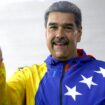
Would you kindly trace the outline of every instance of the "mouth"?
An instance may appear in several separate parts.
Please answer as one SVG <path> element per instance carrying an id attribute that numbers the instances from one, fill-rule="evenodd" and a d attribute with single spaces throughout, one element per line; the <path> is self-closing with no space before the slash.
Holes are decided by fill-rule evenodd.
<path id="1" fill-rule="evenodd" d="M 55 43 L 52 44 L 56 45 L 68 45 L 68 43 L 64 43 L 59 42 Z"/>

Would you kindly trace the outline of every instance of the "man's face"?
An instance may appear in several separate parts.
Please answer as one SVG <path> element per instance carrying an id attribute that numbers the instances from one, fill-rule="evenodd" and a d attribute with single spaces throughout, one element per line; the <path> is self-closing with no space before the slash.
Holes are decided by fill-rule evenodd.
<path id="1" fill-rule="evenodd" d="M 74 57 L 77 56 L 77 42 L 79 42 L 81 38 L 81 28 L 77 28 L 75 22 L 75 18 L 73 14 L 71 13 L 55 12 L 53 12 L 49 14 L 46 28 L 46 35 L 47 45 L 50 52 L 54 58 L 64 61 Z"/>

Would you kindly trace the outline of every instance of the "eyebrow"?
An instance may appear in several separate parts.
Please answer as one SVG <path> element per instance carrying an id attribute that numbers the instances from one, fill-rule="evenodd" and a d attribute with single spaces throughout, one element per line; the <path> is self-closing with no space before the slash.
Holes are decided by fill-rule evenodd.
<path id="1" fill-rule="evenodd" d="M 74 24 L 72 23 L 65 23 L 61 25 L 63 26 L 67 26 L 74 27 Z M 57 23 L 52 22 L 48 24 L 50 26 L 57 25 Z"/>
<path id="2" fill-rule="evenodd" d="M 58 24 L 56 23 L 52 22 L 48 24 L 49 26 L 56 25 Z"/>
<path id="3" fill-rule="evenodd" d="M 64 23 L 63 26 L 67 26 L 74 27 L 74 24 L 72 23 Z"/>

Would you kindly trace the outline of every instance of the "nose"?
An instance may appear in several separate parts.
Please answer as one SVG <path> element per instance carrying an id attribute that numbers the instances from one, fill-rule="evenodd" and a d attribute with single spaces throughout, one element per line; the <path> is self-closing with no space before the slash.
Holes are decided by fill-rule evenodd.
<path id="1" fill-rule="evenodd" d="M 56 37 L 63 37 L 64 35 L 64 31 L 62 27 L 59 27 L 56 32 Z"/>

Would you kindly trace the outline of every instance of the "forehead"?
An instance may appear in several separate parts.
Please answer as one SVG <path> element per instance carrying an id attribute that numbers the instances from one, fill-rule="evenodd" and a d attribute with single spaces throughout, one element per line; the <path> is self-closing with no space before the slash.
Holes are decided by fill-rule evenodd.
<path id="1" fill-rule="evenodd" d="M 68 23 L 73 23 L 74 25 L 75 21 L 75 17 L 73 13 L 69 13 L 57 12 L 51 12 L 48 17 L 48 23 L 47 21 L 48 24 L 52 22 L 55 23 L 63 23 L 61 24 Z"/>

